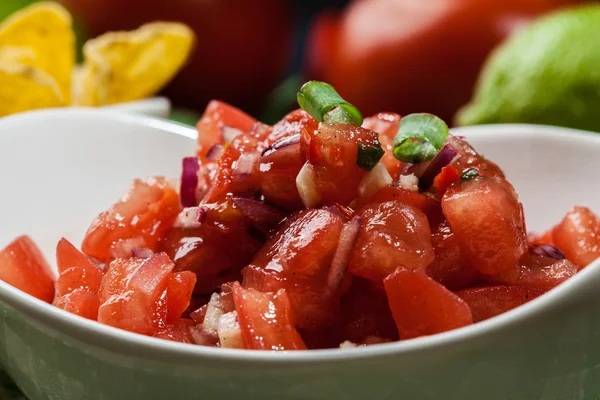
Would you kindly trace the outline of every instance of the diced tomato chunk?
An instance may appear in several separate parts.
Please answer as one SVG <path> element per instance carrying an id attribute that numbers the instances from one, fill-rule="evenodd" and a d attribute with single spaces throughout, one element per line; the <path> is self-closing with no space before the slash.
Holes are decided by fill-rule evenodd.
<path id="1" fill-rule="evenodd" d="M 79 288 L 62 296 L 59 296 L 54 299 L 53 305 L 64 310 L 69 312 L 91 320 L 97 320 L 100 303 L 97 294 L 88 290 Z"/>
<path id="2" fill-rule="evenodd" d="M 182 317 L 183 312 L 189 307 L 196 281 L 196 275 L 190 271 L 173 272 L 169 277 L 167 288 L 167 320 L 172 321 Z"/>
<path id="3" fill-rule="evenodd" d="M 84 289 L 94 293 L 98 293 L 103 276 L 103 272 L 84 254 L 76 248 L 66 239 L 62 238 L 57 245 L 56 256 L 59 274 L 56 284 L 56 289 L 59 296 L 65 295 L 77 289 Z"/>
<path id="4" fill-rule="evenodd" d="M 460 180 L 460 176 L 457 170 L 452 166 L 444 166 L 441 171 L 434 179 L 433 185 L 435 188 L 439 196 L 442 197 L 449 187 Z"/>
<path id="5" fill-rule="evenodd" d="M 243 271 L 245 287 L 267 292 L 276 292 L 280 289 L 286 289 L 298 320 L 299 327 L 306 329 L 314 329 L 330 318 L 336 303 L 335 299 L 325 295 L 327 283 L 327 277 L 345 220 L 340 214 L 324 209 L 312 209 L 298 212 L 292 215 L 256 255 L 251 264 Z"/>
<path id="6" fill-rule="evenodd" d="M 342 299 L 340 325 L 340 337 L 338 342 L 347 340 L 356 343 L 362 342 L 368 337 L 374 336 L 381 337 L 391 340 L 398 340 L 398 333 L 388 302 L 384 288 L 367 280 L 359 278 L 354 278 L 350 290 Z"/>
<path id="7" fill-rule="evenodd" d="M 494 177 L 504 178 L 504 175 L 501 169 L 493 162 L 484 158 L 480 155 L 462 138 L 453 135 L 449 135 L 446 143 L 452 145 L 457 151 L 459 155 L 451 164 L 458 171 L 459 176 L 471 169 L 475 169 L 479 176 Z"/>
<path id="8" fill-rule="evenodd" d="M 384 285 L 390 308 L 398 329 L 400 339 L 409 339 L 439 333 L 473 324 L 471 312 L 468 305 L 459 297 L 429 277 L 423 271 L 412 271 L 407 269 L 399 268 L 384 280 Z"/>
<path id="9" fill-rule="evenodd" d="M 434 261 L 426 267 L 425 272 L 433 279 L 451 290 L 456 290 L 465 288 L 471 286 L 482 278 L 480 275 L 462 255 L 458 244 L 458 240 L 445 221 L 443 224 L 439 225 L 432 235 L 432 243 L 435 255 Z"/>
<path id="10" fill-rule="evenodd" d="M 253 289 L 246 289 L 237 283 L 233 287 L 233 296 L 243 338 L 247 348 L 261 350 L 304 350 L 306 347 L 300 335 L 296 329 L 291 304 L 286 292 L 283 288 L 275 294 L 271 293 L 263 293 Z"/>
<path id="11" fill-rule="evenodd" d="M 43 301 L 50 303 L 53 301 L 55 293 L 53 275 L 50 267 L 39 249 L 33 241 L 27 236 L 20 236 L 12 242 L 0 252 L 0 279 L 10 285 Z"/>
<path id="12" fill-rule="evenodd" d="M 423 212 L 411 205 L 398 201 L 387 201 L 389 202 L 371 204 L 362 209 L 360 215 L 362 222 L 358 236 L 349 263 L 348 271 L 354 275 L 359 276 L 380 284 L 385 277 L 393 272 L 400 266 L 412 269 L 423 269 L 433 261 L 435 257 L 431 241 L 431 232 L 428 221 Z"/>
<path id="13" fill-rule="evenodd" d="M 511 276 L 515 273 L 514 279 L 518 278 L 519 260 L 527 252 L 528 246 L 522 206 L 509 183 L 504 180 L 489 178 L 478 178 L 461 182 L 451 187 L 442 199 L 442 208 L 453 233 L 458 241 L 461 252 L 472 265 L 476 269 L 483 274 Z"/>
<path id="14" fill-rule="evenodd" d="M 191 344 L 195 342 L 192 336 L 191 329 L 189 329 L 196 324 L 191 320 L 181 318 L 174 321 L 159 329 L 157 333 L 154 336 L 154 337 L 172 341 Z"/>
<path id="15" fill-rule="evenodd" d="M 88 230 L 82 244 L 82 251 L 89 256 L 103 262 L 115 259 L 114 248 L 121 241 L 133 239 L 140 240 L 136 247 L 144 247 L 156 252 L 158 243 L 171 227 L 180 209 L 179 195 L 166 179 L 160 178 L 149 178 L 145 183 L 137 178 L 126 194 L 115 204 L 109 210 L 102 213 L 96 218 Z"/>
<path id="16" fill-rule="evenodd" d="M 267 145 L 273 145 L 282 146 L 274 150 L 268 149 L 263 154 L 260 163 L 261 192 L 267 201 L 281 208 L 288 210 L 296 210 L 304 207 L 296 186 L 296 178 L 302 167 L 306 161 L 306 157 L 301 148 L 300 139 L 303 131 L 314 131 L 319 124 L 308 114 L 302 110 L 296 110 L 274 125 L 272 131 L 267 140 Z M 293 139 L 297 137 L 297 141 Z"/>
<path id="17" fill-rule="evenodd" d="M 161 303 L 165 303 L 168 280 L 174 265 L 167 255 L 163 253 L 159 253 L 148 259 L 118 259 L 110 263 L 102 282 L 99 294 L 101 305 L 99 309 L 98 322 L 135 332 L 153 336 L 165 322 L 166 314 L 166 305 Z M 165 312 L 159 312 L 158 308 L 163 308 Z"/>
<path id="18" fill-rule="evenodd" d="M 469 305 L 473 316 L 473 321 L 477 322 L 485 320 L 501 314 L 524 304 L 544 293 L 537 289 L 527 288 L 519 286 L 488 286 L 463 290 L 455 293 Z"/>
<path id="19" fill-rule="evenodd" d="M 359 209 L 370 204 L 380 203 L 397 200 L 415 207 L 422 211 L 426 216 L 432 229 L 437 228 L 438 226 L 444 219 L 441 207 L 440 202 L 415 191 L 405 189 L 400 187 L 387 186 L 382 188 L 370 197 L 355 206 Z"/>
<path id="20" fill-rule="evenodd" d="M 568 260 L 556 260 L 549 257 L 533 255 L 526 255 L 522 262 L 521 273 L 516 285 L 523 286 L 534 289 L 538 289 L 542 291 L 547 291 L 557 286 L 576 274 L 578 270 L 578 266 Z"/>
<path id="21" fill-rule="evenodd" d="M 261 247 L 261 242 L 249 234 L 251 222 L 235 205 L 229 196 L 222 202 L 203 205 L 206 209 L 205 219 L 199 228 L 173 228 L 161 245 L 161 250 L 166 252 L 176 263 L 175 271 L 183 271 L 188 270 L 194 272 L 197 277 L 195 292 L 199 294 L 209 294 L 223 283 L 240 279 L 242 268 L 249 264 L 256 251 Z M 231 247 L 235 243 L 235 250 Z"/>
<path id="22" fill-rule="evenodd" d="M 385 112 L 387 113 L 380 113 L 364 119 L 362 127 L 377 132 L 379 135 L 379 140 L 385 153 L 381 160 L 392 177 L 393 179 L 397 179 L 404 164 L 395 158 L 393 154 L 393 144 L 394 138 L 398 132 L 401 118 L 398 114 Z"/>
<path id="23" fill-rule="evenodd" d="M 554 246 L 553 231 L 552 229 L 549 230 L 540 235 L 532 234 L 530 233 L 528 236 L 528 241 L 530 245 L 549 245 Z"/>
<path id="24" fill-rule="evenodd" d="M 560 224 L 553 229 L 553 237 L 555 245 L 563 251 L 569 260 L 583 268 L 600 257 L 600 219 L 589 208 L 581 207 L 576 207 L 569 211 Z"/>
<path id="25" fill-rule="evenodd" d="M 344 124 L 329 125 L 320 123 L 317 131 L 307 132 L 302 136 L 303 147 L 309 163 L 313 166 L 315 174 L 315 185 L 324 204 L 328 205 L 336 203 L 347 205 L 358 196 L 358 190 L 359 184 L 366 172 L 357 165 L 357 158 L 359 145 L 370 146 L 380 146 L 377 133 L 367 129 Z"/>
<path id="26" fill-rule="evenodd" d="M 198 133 L 198 155 L 204 162 L 207 153 L 214 145 L 224 143 L 228 136 L 232 136 L 237 133 L 248 132 L 256 121 L 251 117 L 240 110 L 222 101 L 213 100 L 208 105 L 202 117 L 198 122 L 196 126 Z"/>

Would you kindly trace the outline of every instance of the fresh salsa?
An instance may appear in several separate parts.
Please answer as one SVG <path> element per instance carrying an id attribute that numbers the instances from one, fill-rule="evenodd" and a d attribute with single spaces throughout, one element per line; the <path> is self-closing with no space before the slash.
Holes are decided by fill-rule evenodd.
<path id="1" fill-rule="evenodd" d="M 364 119 L 357 109 L 342 99 L 330 85 L 308 81 L 297 96 L 300 107 L 270 127 L 225 103 L 213 100 L 196 126 L 199 134 L 196 154 L 184 159 L 179 183 L 161 176 L 135 180 L 121 199 L 92 222 L 79 249 L 63 237 L 56 247 L 57 280 L 36 245 L 26 236 L 18 237 L 0 253 L 0 279 L 37 298 L 76 315 L 139 334 L 196 345 L 263 350 L 292 350 L 363 346 L 430 335 L 478 323 L 519 306 L 552 289 L 600 257 L 600 219 L 587 208 L 575 207 L 560 222 L 542 235 L 527 234 L 523 208 L 514 189 L 498 166 L 477 153 L 462 137 L 450 135 L 446 124 L 434 115 L 381 113 Z"/>

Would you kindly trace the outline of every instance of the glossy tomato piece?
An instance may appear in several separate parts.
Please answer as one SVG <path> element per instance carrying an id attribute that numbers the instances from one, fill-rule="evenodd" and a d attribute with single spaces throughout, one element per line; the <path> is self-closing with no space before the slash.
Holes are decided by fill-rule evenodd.
<path id="1" fill-rule="evenodd" d="M 410 269 L 423 269 L 433 261 L 435 257 L 431 241 L 431 232 L 427 218 L 422 211 L 411 205 L 398 201 L 389 201 L 381 203 L 374 203 L 363 208 L 359 214 L 362 222 L 358 236 L 349 263 L 348 271 L 354 275 L 365 278 L 380 284 L 384 278 L 401 266 Z"/>
<path id="2" fill-rule="evenodd" d="M 179 195 L 166 178 L 158 177 L 143 181 L 136 179 L 126 194 L 115 204 L 109 210 L 102 213 L 96 218 L 86 233 L 82 245 L 82 251 L 89 256 L 103 262 L 122 256 L 118 250 L 119 246 L 125 241 L 132 240 L 136 241 L 134 247 L 148 248 L 156 252 L 158 243 L 171 227 L 180 209 Z"/>
<path id="3" fill-rule="evenodd" d="M 553 231 L 553 229 L 551 229 L 540 235 L 530 233 L 528 236 L 528 241 L 530 245 L 549 245 L 554 246 Z"/>
<path id="4" fill-rule="evenodd" d="M 445 219 L 442 212 L 440 202 L 435 200 L 420 193 L 399 187 L 390 186 L 386 186 L 382 188 L 372 196 L 357 204 L 357 208 L 361 208 L 369 204 L 381 203 L 389 201 L 399 201 L 417 208 L 423 212 L 426 216 L 432 229 L 436 229 L 441 222 Z"/>
<path id="5" fill-rule="evenodd" d="M 243 133 L 248 132 L 256 121 L 255 119 L 246 114 L 242 111 L 224 102 L 216 100 L 211 100 L 207 106 L 202 117 L 198 122 L 196 126 L 198 133 L 198 156 L 201 158 L 202 162 L 206 162 L 206 156 L 208 152 L 214 145 L 219 144 L 229 143 L 234 136 Z"/>
<path id="6" fill-rule="evenodd" d="M 247 289 L 236 283 L 233 287 L 233 296 L 242 334 L 246 347 L 250 349 L 283 351 L 288 350 L 305 350 L 306 346 L 296 328 L 292 309 L 290 301 L 285 290 L 281 290 L 276 293 L 263 293 L 253 289 Z"/>
<path id="7" fill-rule="evenodd" d="M 85 289 L 79 288 L 62 296 L 56 297 L 53 302 L 53 305 L 66 311 L 94 321 L 98 319 L 98 311 L 100 304 L 97 294 Z"/>
<path id="8" fill-rule="evenodd" d="M 398 132 L 401 118 L 398 114 L 385 112 L 387 113 L 379 113 L 364 119 L 362 127 L 377 132 L 379 135 L 379 141 L 385 153 L 380 161 L 384 164 L 391 176 L 394 180 L 398 178 L 401 170 L 405 164 L 396 159 L 393 154 L 393 144 L 394 138 Z"/>
<path id="9" fill-rule="evenodd" d="M 354 278 L 350 290 L 342 298 L 340 324 L 340 336 L 339 343 L 346 340 L 356 343 L 362 342 L 368 337 L 375 336 L 392 340 L 398 340 L 398 333 L 388 302 L 384 288 L 367 280 L 359 278 Z"/>
<path id="10" fill-rule="evenodd" d="M 229 196 L 222 202 L 203 205 L 206 209 L 205 219 L 199 227 L 193 228 L 178 227 L 172 229 L 161 245 L 161 250 L 166 252 L 175 262 L 175 271 L 193 271 L 197 277 L 195 293 L 200 294 L 209 294 L 223 283 L 236 280 L 241 278 L 241 269 L 248 265 L 260 247 L 262 243 L 250 234 L 251 222 L 235 205 Z"/>
<path id="11" fill-rule="evenodd" d="M 340 301 L 334 295 L 336 288 L 331 295 L 327 286 L 327 278 L 345 220 L 339 213 L 324 209 L 311 209 L 294 213 L 263 247 L 244 271 L 244 287 L 251 288 L 267 292 L 275 292 L 285 288 L 298 319 L 298 327 L 305 329 L 315 329 L 330 319 Z"/>
<path id="12" fill-rule="evenodd" d="M 228 145 L 217 163 L 217 168 L 209 190 L 201 202 L 207 204 L 222 201 L 230 194 L 252 197 L 260 188 L 260 173 L 259 168 L 261 151 L 260 146 L 263 139 L 258 133 L 252 130 L 247 133 L 242 133 L 235 137 L 232 142 Z M 262 130 L 262 125 L 257 124 L 253 127 Z"/>
<path id="13" fill-rule="evenodd" d="M 359 145 L 370 146 L 380 146 L 377 133 L 367 129 L 344 124 L 329 125 L 321 123 L 316 131 L 308 131 L 302 137 L 303 147 L 308 160 L 315 170 L 315 186 L 322 199 L 323 204 L 327 205 L 336 203 L 347 205 L 358 196 L 358 188 L 360 182 L 367 172 L 356 164 Z"/>
<path id="14" fill-rule="evenodd" d="M 456 168 L 452 166 L 444 166 L 441 171 L 434 179 L 433 186 L 437 194 L 441 198 L 445 193 L 449 187 L 456 183 L 460 180 L 460 176 Z"/>
<path id="15" fill-rule="evenodd" d="M 544 293 L 537 289 L 528 288 L 517 286 L 488 286 L 463 290 L 455 293 L 469 305 L 473 316 L 473 321 L 477 322 L 485 320 L 501 314 L 526 303 Z"/>
<path id="16" fill-rule="evenodd" d="M 527 251 L 528 245 L 522 206 L 509 183 L 502 179 L 486 178 L 479 178 L 461 182 L 451 187 L 442 199 L 442 208 L 452 231 L 456 236 L 461 252 L 476 270 L 484 274 L 493 275 L 510 275 L 514 272 L 518 272 L 520 259 Z"/>
<path id="17" fill-rule="evenodd" d="M 552 258 L 543 256 L 529 254 L 524 257 L 521 262 L 521 273 L 519 279 L 516 284 L 522 286 L 543 291 L 547 291 L 557 286 L 576 274 L 578 270 L 578 266 L 568 260 L 556 260 Z"/>
<path id="18" fill-rule="evenodd" d="M 459 297 L 429 277 L 423 271 L 413 271 L 403 268 L 399 268 L 384 280 L 384 285 L 389 303 L 401 340 L 439 333 L 469 325 L 473 323 L 471 312 L 468 305 Z"/>
<path id="19" fill-rule="evenodd" d="M 475 169 L 480 176 L 495 177 L 503 178 L 504 175 L 501 169 L 494 163 L 478 154 L 476 150 L 463 138 L 457 136 L 449 135 L 446 143 L 453 146 L 458 151 L 458 156 L 450 165 L 455 168 L 460 176 L 470 169 Z"/>
<path id="20" fill-rule="evenodd" d="M 583 268 L 595 260 L 600 256 L 600 219 L 590 209 L 583 207 L 575 207 L 569 211 L 562 221 L 553 231 L 553 237 L 555 245 L 563 251 L 569 260 Z"/>
<path id="21" fill-rule="evenodd" d="M 458 240 L 445 221 L 432 233 L 432 243 L 435 255 L 434 261 L 426 267 L 425 272 L 433 279 L 451 290 L 456 290 L 465 288 L 471 286 L 481 280 L 481 276 L 462 255 L 458 244 Z"/>
<path id="22" fill-rule="evenodd" d="M 195 343 L 194 339 L 192 335 L 191 328 L 195 326 L 194 321 L 187 319 L 180 318 L 160 328 L 154 336 L 154 337 L 177 342 L 191 344 Z"/>
<path id="23" fill-rule="evenodd" d="M 69 242 L 64 238 L 59 241 L 57 247 L 56 254 L 59 276 L 56 282 L 56 289 L 59 296 L 65 295 L 77 289 L 85 289 L 93 293 L 97 293 L 101 284 L 103 273 L 88 257 L 77 249 Z"/>
<path id="24" fill-rule="evenodd" d="M 306 157 L 301 147 L 300 138 L 303 133 L 316 130 L 319 124 L 309 114 L 302 110 L 296 110 L 285 117 L 274 126 L 266 142 L 269 147 L 263 152 L 260 162 L 261 186 L 261 192 L 267 201 L 282 209 L 293 210 L 304 208 L 296 186 L 296 178 L 302 167 L 306 161 Z"/>
<path id="25" fill-rule="evenodd" d="M 103 279 L 101 287 L 98 293 L 101 305 L 98 314 L 99 322 L 133 332 L 149 335 L 154 335 L 165 322 L 166 312 L 161 313 L 159 308 L 166 310 L 166 291 L 170 274 L 173 268 L 174 264 L 165 253 L 159 253 L 148 259 L 117 259 L 110 263 Z"/>
<path id="26" fill-rule="evenodd" d="M 0 279 L 10 285 L 43 301 L 50 303 L 53 301 L 55 293 L 53 275 L 50 267 L 39 249 L 33 241 L 27 236 L 20 236 L 3 249 L 0 253 Z"/>
<path id="27" fill-rule="evenodd" d="M 169 277 L 167 288 L 167 320 L 171 322 L 181 317 L 185 310 L 189 307 L 196 282 L 196 275 L 190 271 L 173 272 Z"/>

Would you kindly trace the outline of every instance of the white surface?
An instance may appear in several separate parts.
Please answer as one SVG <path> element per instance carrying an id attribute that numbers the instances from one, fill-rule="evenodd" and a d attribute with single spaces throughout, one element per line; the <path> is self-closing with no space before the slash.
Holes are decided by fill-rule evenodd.
<path id="1" fill-rule="evenodd" d="M 94 217 L 117 199 L 133 178 L 154 175 L 179 176 L 181 158 L 195 152 L 195 131 L 177 124 L 135 116 L 72 109 L 68 110 L 47 110 L 21 114 L 0 120 L 0 169 L 3 197 L 0 212 L 0 247 L 21 233 L 29 233 L 40 243 L 49 260 L 54 260 L 54 244 L 64 235 L 77 244 Z M 503 168 L 524 202 L 530 227 L 538 231 L 557 223 L 571 205 L 586 205 L 599 212 L 600 187 L 597 177 L 600 166 L 600 135 L 547 127 L 507 125 L 477 127 L 455 130 L 455 134 L 464 135 L 480 151 Z M 346 350 L 327 350 L 280 354 L 264 352 L 252 352 L 191 346 L 148 338 L 87 321 L 43 304 L 0 282 L 0 300 L 29 315 L 84 342 L 92 341 L 98 346 L 147 356 L 151 350 L 157 357 L 189 361 L 199 356 L 224 360 L 235 359 L 293 362 L 360 358 L 416 351 L 464 341 L 500 330 L 514 322 L 537 315 L 571 298 L 588 294 L 590 290 L 586 282 L 591 282 L 600 274 L 600 266 L 597 262 L 552 292 L 524 306 L 486 322 L 438 335 L 407 341 Z"/>

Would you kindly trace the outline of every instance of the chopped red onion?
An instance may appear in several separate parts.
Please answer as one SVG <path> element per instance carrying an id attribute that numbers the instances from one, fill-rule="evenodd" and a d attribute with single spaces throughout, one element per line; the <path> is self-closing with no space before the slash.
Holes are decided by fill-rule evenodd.
<path id="1" fill-rule="evenodd" d="M 143 237 L 138 236 L 133 238 L 122 239 L 114 243 L 111 247 L 111 253 L 112 257 L 117 258 L 129 258 L 132 256 L 132 252 L 134 248 L 141 248 L 147 246 Z"/>
<path id="2" fill-rule="evenodd" d="M 173 225 L 174 227 L 178 228 L 191 229 L 200 227 L 206 218 L 207 208 L 203 206 L 198 207 L 192 207 L 184 208 L 178 215 Z"/>
<path id="3" fill-rule="evenodd" d="M 361 219 L 359 216 L 355 216 L 348 222 L 344 226 L 340 235 L 340 238 L 333 258 L 328 276 L 328 289 L 332 295 L 338 288 L 343 279 L 350 257 L 353 248 L 361 226 Z"/>
<path id="4" fill-rule="evenodd" d="M 196 157 L 185 157 L 182 161 L 182 170 L 180 192 L 180 199 L 182 207 L 189 207 L 196 206 L 198 203 L 196 196 L 196 189 L 198 185 L 198 172 L 200 168 L 200 160 Z"/>
<path id="5" fill-rule="evenodd" d="M 291 145 L 296 144 L 300 142 L 300 133 L 285 137 L 277 141 L 273 144 L 265 149 L 262 153 L 262 158 L 278 150 Z"/>
<path id="6" fill-rule="evenodd" d="M 426 189 L 430 187 L 433 183 L 434 179 L 441 171 L 445 167 L 451 163 L 458 154 L 457 150 L 450 144 L 445 144 L 435 157 L 430 163 L 427 168 L 420 177 L 419 183 L 420 187 Z"/>
<path id="7" fill-rule="evenodd" d="M 220 159 L 225 150 L 223 145 L 219 144 L 215 144 L 214 146 L 210 148 L 205 157 L 208 160 L 212 161 L 216 161 Z"/>
<path id="8" fill-rule="evenodd" d="M 534 254 L 540 256 L 544 256 L 552 258 L 556 260 L 562 260 L 567 258 L 562 251 L 556 247 L 551 245 L 536 245 L 531 247 L 530 251 Z"/>
<path id="9" fill-rule="evenodd" d="M 260 201 L 246 198 L 234 197 L 232 200 L 237 207 L 250 219 L 255 227 L 262 232 L 266 233 L 276 226 L 284 219 L 285 215 L 275 208 L 265 204 Z"/>
<path id="10" fill-rule="evenodd" d="M 232 176 L 240 176 L 251 175 L 256 169 L 260 160 L 260 156 L 258 152 L 253 152 L 251 153 L 246 153 L 241 155 L 235 163 L 234 168 L 233 166 Z"/>
<path id="11" fill-rule="evenodd" d="M 316 186 L 315 179 L 315 172 L 312 166 L 309 162 L 306 162 L 296 177 L 296 186 L 301 199 L 306 208 L 315 208 L 321 201 L 321 196 Z"/>
<path id="12" fill-rule="evenodd" d="M 153 256 L 154 252 L 151 250 L 147 248 L 133 248 L 131 252 L 133 257 L 138 258 L 149 258 Z"/>
<path id="13" fill-rule="evenodd" d="M 229 144 L 239 135 L 243 133 L 240 129 L 235 128 L 227 126 L 222 126 L 221 129 L 222 140 L 224 144 Z"/>

